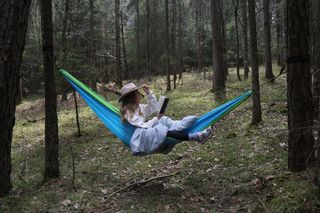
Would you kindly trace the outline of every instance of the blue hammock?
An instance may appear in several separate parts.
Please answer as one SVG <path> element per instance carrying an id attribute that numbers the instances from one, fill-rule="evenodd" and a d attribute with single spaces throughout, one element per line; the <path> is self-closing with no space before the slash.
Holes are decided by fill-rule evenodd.
<path id="1" fill-rule="evenodd" d="M 94 91 L 85 85 L 70 74 L 64 70 L 60 70 L 60 72 L 86 102 L 89 106 L 101 120 L 109 130 L 119 138 L 126 146 L 130 147 L 130 140 L 136 128 L 130 124 L 126 123 L 122 123 L 120 114 L 119 109 L 113 106 Z M 208 112 L 199 117 L 195 123 L 187 129 L 185 131 L 188 133 L 192 133 L 200 131 L 215 123 L 234 109 L 250 97 L 253 91 L 247 91 L 241 95 Z M 163 145 L 173 145 L 183 142 L 181 141 L 167 137 Z"/>

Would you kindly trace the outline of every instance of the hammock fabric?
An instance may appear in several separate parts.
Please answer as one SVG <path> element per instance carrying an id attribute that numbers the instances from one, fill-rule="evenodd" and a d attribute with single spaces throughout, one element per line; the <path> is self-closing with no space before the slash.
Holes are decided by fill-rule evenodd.
<path id="1" fill-rule="evenodd" d="M 94 91 L 78 80 L 66 71 L 61 68 L 60 72 L 86 102 L 89 106 L 96 114 L 110 131 L 118 137 L 126 146 L 130 147 L 130 140 L 134 132 L 136 127 L 133 126 L 127 123 L 126 124 L 122 123 L 119 109 L 115 107 L 105 100 L 98 94 Z M 253 91 L 246 91 L 241 95 L 208 112 L 199 117 L 195 123 L 187 129 L 185 131 L 188 133 L 192 133 L 200 131 L 215 123 L 234 109 L 250 97 Z M 172 145 L 180 143 L 181 141 L 171 138 L 167 137 L 163 145 Z"/>

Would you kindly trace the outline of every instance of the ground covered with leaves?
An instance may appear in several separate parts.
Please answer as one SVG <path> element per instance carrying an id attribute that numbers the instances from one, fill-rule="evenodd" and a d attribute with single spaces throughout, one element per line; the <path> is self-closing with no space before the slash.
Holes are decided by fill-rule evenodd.
<path id="1" fill-rule="evenodd" d="M 312 169 L 301 173 L 290 173 L 287 169 L 287 118 L 285 77 L 280 77 L 273 83 L 264 83 L 261 89 L 263 114 L 263 122 L 257 126 L 251 126 L 252 104 L 250 100 L 240 106 L 215 125 L 215 136 L 204 145 L 193 142 L 185 142 L 176 146 L 174 150 L 167 155 L 154 155 L 135 158 L 124 145 L 108 131 L 85 103 L 80 102 L 80 119 L 82 136 L 78 138 L 75 120 L 75 113 L 72 96 L 67 102 L 59 103 L 59 122 L 61 178 L 46 182 L 42 182 L 44 167 L 44 100 L 39 98 L 30 98 L 17 108 L 17 117 L 12 148 L 12 180 L 14 187 L 10 195 L 0 200 L 0 212 L 141 212 L 320 212 L 319 191 L 312 183 L 313 173 Z M 165 78 L 158 77 L 149 82 L 153 91 L 158 95 L 162 94 L 170 97 L 170 103 L 166 115 L 178 119 L 186 115 L 205 113 L 219 105 L 210 91 L 212 79 L 204 79 L 203 74 L 187 73 L 176 89 L 165 94 Z M 246 89 L 250 87 L 250 81 L 237 82 L 234 71 L 231 71 L 227 85 L 227 100 L 239 95 Z M 106 98 L 113 104 L 117 105 L 117 96 L 107 93 Z M 75 175 L 73 184 L 73 158 L 75 165 Z"/>

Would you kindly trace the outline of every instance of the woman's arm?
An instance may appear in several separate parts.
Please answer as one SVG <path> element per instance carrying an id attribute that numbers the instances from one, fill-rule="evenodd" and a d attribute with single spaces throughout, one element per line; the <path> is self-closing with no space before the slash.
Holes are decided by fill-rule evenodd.
<path id="1" fill-rule="evenodd" d="M 146 122 L 143 116 L 136 113 L 127 113 L 126 115 L 126 119 L 131 125 L 142 128 L 148 128 L 152 127 L 158 123 L 159 119 L 156 117 Z"/>
<path id="2" fill-rule="evenodd" d="M 147 100 L 147 104 L 140 104 L 141 109 L 143 114 L 144 114 L 145 118 L 146 118 L 157 111 L 158 103 L 156 96 L 150 91 L 148 86 L 146 85 L 145 84 L 143 88 L 146 94 Z"/>

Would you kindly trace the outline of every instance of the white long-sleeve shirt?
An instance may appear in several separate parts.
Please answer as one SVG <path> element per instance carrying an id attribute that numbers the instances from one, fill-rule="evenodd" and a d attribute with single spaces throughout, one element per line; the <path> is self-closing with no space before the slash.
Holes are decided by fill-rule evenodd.
<path id="1" fill-rule="evenodd" d="M 131 124 L 134 126 L 142 128 L 149 128 L 154 126 L 158 123 L 159 119 L 157 117 L 153 117 L 151 120 L 147 121 L 146 120 L 149 116 L 157 111 L 158 104 L 156 96 L 150 91 L 148 95 L 146 95 L 147 99 L 147 104 L 139 104 L 139 108 L 137 108 L 134 112 L 134 113 L 128 111 L 125 115 L 126 120 Z"/>

